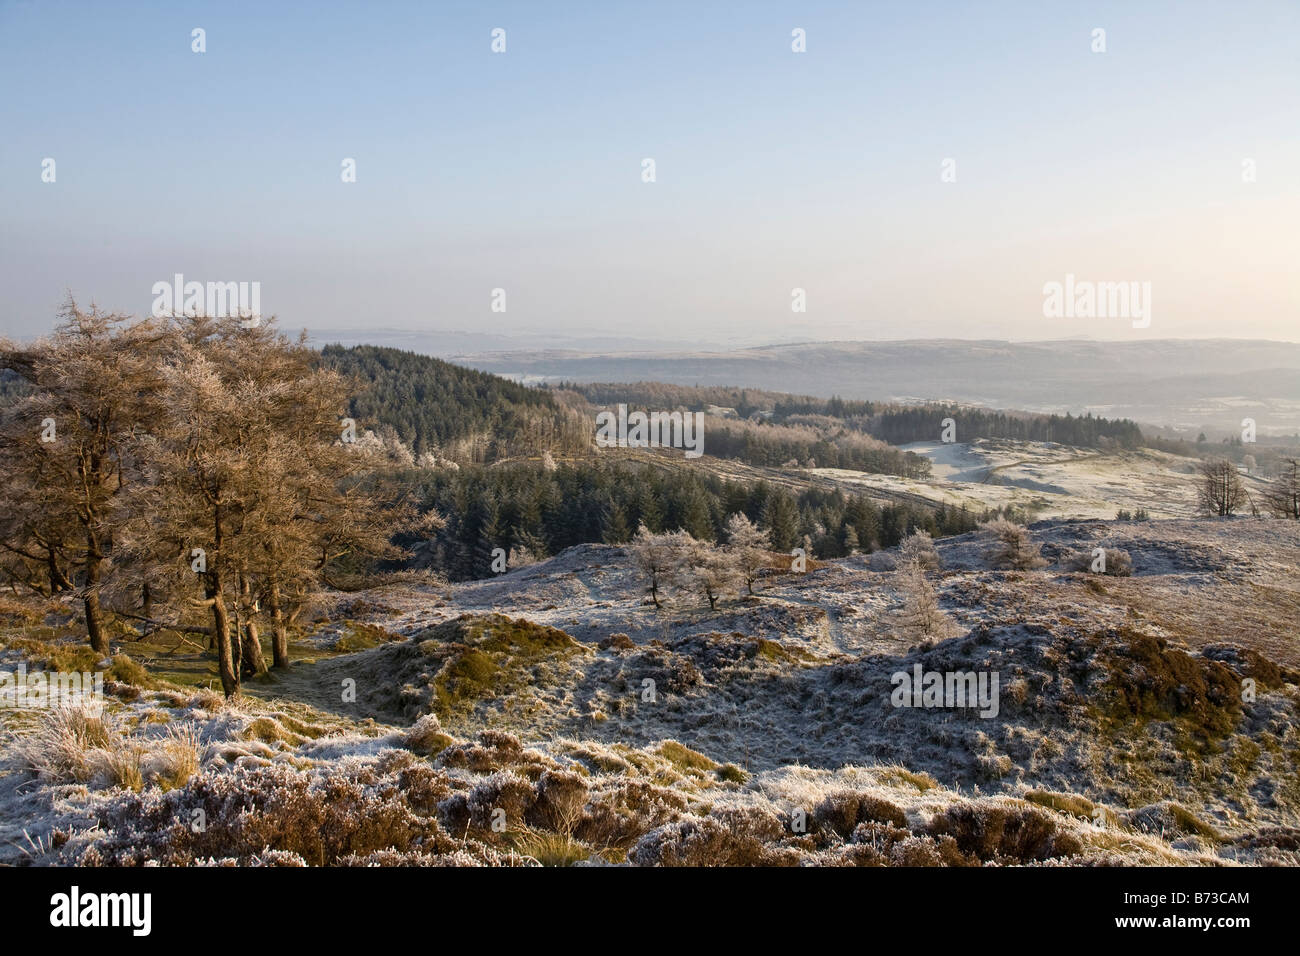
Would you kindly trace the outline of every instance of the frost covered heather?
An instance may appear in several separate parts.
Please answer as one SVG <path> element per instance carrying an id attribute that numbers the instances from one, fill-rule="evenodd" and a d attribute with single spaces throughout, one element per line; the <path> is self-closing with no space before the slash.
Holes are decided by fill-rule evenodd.
<path id="1" fill-rule="evenodd" d="M 1274 586 L 1300 552 L 1295 524 L 1245 521 L 1211 527 L 1188 522 L 1049 522 L 994 534 L 1045 566 L 1008 572 L 987 531 L 902 547 L 892 571 L 851 556 L 796 574 L 770 553 L 750 595 L 742 572 L 714 602 L 691 580 L 691 541 L 579 547 L 499 577 L 468 583 L 396 583 L 327 598 L 303 629 L 316 655 L 232 701 L 155 677 L 136 685 L 110 676 L 105 714 L 12 712 L 0 780 L 4 859 L 16 863 L 116 865 L 705 865 L 1264 864 L 1300 863 L 1296 646 Z M 898 707 L 897 674 L 972 677 L 973 707 L 938 698 Z M 1215 605 L 1270 593 L 1239 629 L 1210 634 L 1201 623 Z M 928 635 L 906 624 L 922 579 L 950 636 Z M 1079 565 L 1094 545 L 1128 554 L 1133 575 L 1097 574 Z M 6 633 L 5 658 L 57 655 L 64 642 Z M 739 566 L 760 543 L 736 524 L 731 555 Z M 675 573 L 659 580 L 658 610 L 648 583 L 663 565 Z M 346 703 L 334 689 L 351 680 L 356 696 Z"/>

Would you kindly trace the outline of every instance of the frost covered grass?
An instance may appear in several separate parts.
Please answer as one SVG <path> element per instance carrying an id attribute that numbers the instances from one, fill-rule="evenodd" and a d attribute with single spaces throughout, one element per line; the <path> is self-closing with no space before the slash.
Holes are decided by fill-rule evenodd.
<path id="1" fill-rule="evenodd" d="M 704 789 L 687 796 L 675 788 L 653 783 L 642 770 L 598 771 L 501 734 L 484 734 L 431 761 L 399 748 L 321 766 L 298 767 L 285 760 L 258 765 L 209 766 L 178 789 L 148 788 L 102 796 L 92 807 L 102 830 L 79 829 L 73 820 L 52 831 L 34 862 L 103 865 L 230 863 L 241 865 L 569 865 L 595 863 L 690 866 L 737 865 L 976 865 L 1105 862 L 1158 857 L 1167 862 L 1204 863 L 1203 853 L 1173 850 L 1136 831 L 1098 841 L 1092 825 L 1015 798 L 966 796 L 937 787 L 922 790 L 877 768 L 766 773 L 739 790 Z M 647 769 L 662 757 L 643 751 Z"/>
<path id="2" fill-rule="evenodd" d="M 45 782 L 55 784 L 86 784 L 94 787 L 139 790 L 147 784 L 169 789 L 181 786 L 198 770 L 200 753 L 199 731 L 195 726 L 168 727 L 161 738 L 135 737 L 126 730 L 125 718 L 99 707 L 91 708 L 75 705 L 58 707 L 42 712 L 32 730 L 12 733 L 10 747 L 21 766 Z"/>
<path id="3" fill-rule="evenodd" d="M 1203 864 L 1217 860 L 1300 862 L 1300 830 L 1277 829 L 1245 838 L 1229 835 L 1173 800 L 1129 811 L 1071 794 L 1029 790 L 1016 795 L 967 794 L 942 786 L 929 776 L 886 764 L 833 770 L 791 767 L 728 782 L 712 772 L 718 763 L 674 740 L 641 749 L 564 739 L 531 748 L 512 735 L 488 730 L 471 739 L 452 738 L 427 719 L 417 731 L 382 735 L 378 749 L 368 752 L 359 737 L 341 738 L 342 751 L 326 755 L 301 748 L 225 751 L 215 732 L 232 730 L 227 713 L 183 733 L 170 731 L 142 750 L 139 781 L 123 779 L 58 795 L 22 858 L 27 863 L 100 865 L 191 864 L 284 865 L 569 865 L 623 863 L 638 865 L 921 865 L 949 866 L 1103 863 Z M 84 740 L 83 748 L 116 751 L 109 729 L 73 719 L 63 734 Z M 451 741 L 430 758 L 426 741 L 434 733 Z"/>
<path id="4" fill-rule="evenodd" d="M 45 780 L 56 783 L 83 783 L 89 781 L 110 761 L 122 764 L 111 756 L 122 748 L 123 735 L 106 713 L 77 706 L 63 706 L 43 712 L 33 731 L 12 736 L 13 751 L 25 767 Z"/>

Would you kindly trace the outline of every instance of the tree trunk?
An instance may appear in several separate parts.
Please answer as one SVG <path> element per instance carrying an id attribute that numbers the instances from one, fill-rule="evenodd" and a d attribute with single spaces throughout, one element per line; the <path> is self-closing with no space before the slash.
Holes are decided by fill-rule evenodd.
<path id="1" fill-rule="evenodd" d="M 242 655 L 243 651 L 242 624 L 236 610 L 231 631 L 230 649 L 232 669 L 237 676 L 242 675 L 243 669 Z"/>
<path id="2" fill-rule="evenodd" d="M 247 616 L 243 629 L 241 640 L 241 662 L 240 669 L 241 677 L 245 678 L 265 673 L 267 668 L 261 646 L 258 627 L 253 617 L 253 603 L 251 599 L 251 589 L 247 578 L 242 573 L 239 578 L 241 608 Z"/>
<path id="3" fill-rule="evenodd" d="M 272 581 L 269 590 L 268 601 L 272 622 L 273 663 L 275 668 L 289 668 L 289 662 L 287 642 L 287 633 L 281 603 L 281 593 L 278 581 Z"/>
<path id="4" fill-rule="evenodd" d="M 98 589 L 102 568 L 102 558 L 92 553 L 87 558 L 85 573 L 85 590 L 83 602 L 88 638 L 91 647 L 98 654 L 107 657 L 110 651 L 108 636 L 104 628 L 103 613 L 100 605 Z"/>
<path id="5" fill-rule="evenodd" d="M 239 684 L 238 673 L 233 664 L 229 614 L 224 601 L 224 596 L 219 576 L 213 572 L 207 572 L 207 593 L 211 604 L 214 626 L 214 638 L 217 650 L 219 673 L 226 698 L 236 696 L 239 692 Z"/>
<path id="6" fill-rule="evenodd" d="M 266 672 L 267 667 L 260 643 L 260 638 L 257 624 L 251 619 L 245 624 L 241 655 L 242 676 L 247 677 L 257 676 Z"/>

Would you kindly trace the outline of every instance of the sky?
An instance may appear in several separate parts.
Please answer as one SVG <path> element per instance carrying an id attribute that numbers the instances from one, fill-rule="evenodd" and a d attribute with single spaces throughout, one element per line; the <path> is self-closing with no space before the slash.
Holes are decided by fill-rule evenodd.
<path id="1" fill-rule="evenodd" d="M 978 338 L 1300 338 L 1300 2 L 1084 2 L 466 2 L 157 3 L 0 0 L 0 335 L 29 336 L 49 329 L 66 294 L 111 310 L 147 315 L 158 281 L 258 281 L 262 308 L 288 328 L 458 330 L 516 335 L 748 344 L 806 339 Z M 1148 318 L 1044 314 L 1046 283 L 1149 282 Z M 492 52 L 493 29 L 505 30 L 505 52 Z M 356 182 L 343 182 L 343 160 L 355 160 Z M 804 30 L 806 52 L 793 52 L 793 30 Z M 204 30 L 205 53 L 192 50 L 194 29 Z M 505 289 L 504 311 L 493 311 L 493 289 Z M 654 160 L 654 182 L 644 182 L 643 160 Z"/>

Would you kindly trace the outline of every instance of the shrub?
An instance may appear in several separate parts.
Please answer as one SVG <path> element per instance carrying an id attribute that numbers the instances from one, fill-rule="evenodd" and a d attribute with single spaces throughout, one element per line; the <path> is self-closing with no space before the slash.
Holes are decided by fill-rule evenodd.
<path id="1" fill-rule="evenodd" d="M 537 782 L 537 801 L 532 810 L 531 816 L 542 826 L 566 834 L 571 834 L 581 819 L 588 796 L 588 785 L 581 776 L 573 772 L 548 770 L 543 773 Z"/>
<path id="2" fill-rule="evenodd" d="M 419 852 L 426 859 L 462 849 L 473 851 L 476 845 L 463 845 L 444 834 L 433 817 L 415 812 L 396 783 L 415 758 L 395 751 L 392 757 L 350 772 L 305 773 L 281 764 L 206 771 L 191 778 L 185 787 L 164 793 L 156 788 L 125 796 L 105 809 L 106 836 L 94 844 L 79 861 L 84 865 L 140 865 L 151 860 L 161 865 L 184 865 L 210 857 L 248 864 L 265 859 L 266 850 L 295 855 L 310 865 L 336 864 L 381 851 Z M 486 848 L 478 847 L 480 857 L 487 857 Z"/>
<path id="3" fill-rule="evenodd" d="M 436 756 L 454 742 L 452 737 L 443 732 L 440 721 L 435 714 L 430 713 L 419 718 L 407 731 L 405 738 L 405 746 L 414 752 L 425 755 Z"/>
<path id="4" fill-rule="evenodd" d="M 478 783 L 469 793 L 466 802 L 470 825 L 491 832 L 495 820 L 501 818 L 497 811 L 503 811 L 505 827 L 511 829 L 520 827 L 537 799 L 536 789 L 530 781 L 508 770 L 494 772 Z"/>
<path id="5" fill-rule="evenodd" d="M 927 828 L 930 835 L 951 835 L 960 851 L 974 855 L 982 861 L 1019 863 L 1040 861 L 1082 853 L 1082 843 L 1072 835 L 1061 831 L 1053 819 L 1039 809 L 986 805 L 960 804 L 949 807 L 932 819 Z"/>
<path id="6" fill-rule="evenodd" d="M 1005 570 L 1030 570 L 1043 567 L 1047 564 L 1041 556 L 1038 545 L 1031 540 L 1027 529 L 1004 518 L 998 518 L 980 525 L 981 530 L 992 537 L 993 543 L 989 551 L 989 561 L 994 568 Z"/>
<path id="7" fill-rule="evenodd" d="M 1103 570 L 1096 572 L 1110 576 L 1132 576 L 1132 560 L 1128 552 L 1120 549 L 1108 548 L 1101 548 L 1104 554 Z M 1067 555 L 1063 563 L 1066 568 L 1073 571 L 1091 572 L 1097 558 L 1103 556 L 1094 554 L 1093 550 L 1079 550 Z"/>
<path id="8" fill-rule="evenodd" d="M 893 555 L 882 551 L 872 552 L 868 560 L 868 566 L 872 571 L 885 572 L 896 570 L 899 562 Z"/>
<path id="9" fill-rule="evenodd" d="M 860 823 L 867 822 L 886 823 L 901 829 L 907 829 L 906 815 L 903 810 L 891 802 L 868 794 L 845 790 L 828 795 L 813 809 L 812 818 L 816 825 L 828 828 L 846 839 L 852 834 Z"/>
<path id="10" fill-rule="evenodd" d="M 797 865 L 798 851 L 768 845 L 784 836 L 784 827 L 775 812 L 766 808 L 744 808 L 720 812 L 703 818 L 689 817 L 654 829 L 641 838 L 629 852 L 628 857 L 633 864 L 644 866 L 752 866 Z"/>
<path id="11" fill-rule="evenodd" d="M 940 560 L 929 533 L 922 529 L 916 529 L 899 544 L 900 564 L 906 565 L 911 564 L 924 570 L 938 570 L 940 566 Z"/>

